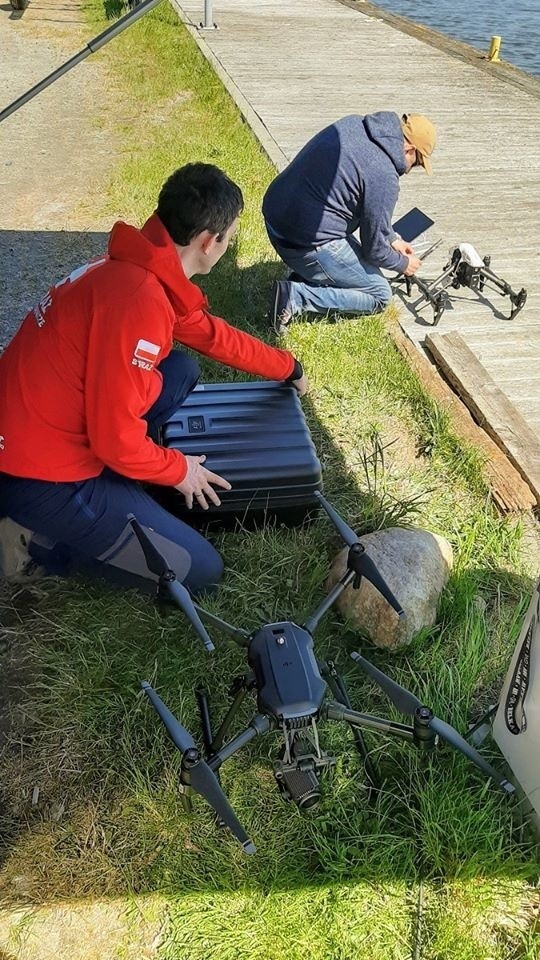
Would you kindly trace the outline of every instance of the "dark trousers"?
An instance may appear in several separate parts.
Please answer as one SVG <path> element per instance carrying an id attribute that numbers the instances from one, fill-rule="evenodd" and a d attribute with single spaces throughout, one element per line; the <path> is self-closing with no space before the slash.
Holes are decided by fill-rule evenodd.
<path id="1" fill-rule="evenodd" d="M 143 527 L 152 531 L 152 538 L 182 582 L 195 593 L 218 582 L 222 574 L 222 561 L 214 547 L 201 535 L 157 504 L 139 483 L 106 469 L 98 477 L 76 482 L 53 482 L 0 475 L 0 515 L 7 516 L 35 532 L 29 547 L 32 557 L 51 573 L 63 575 L 79 571 L 103 577 L 114 582 L 155 590 L 156 578 L 148 571 L 141 548 L 126 518 L 133 513 Z M 199 368 L 195 361 L 180 351 L 174 351 L 158 366 L 163 378 L 162 392 L 146 416 L 149 434 L 155 438 L 159 427 L 175 412 L 195 386 L 199 377 Z"/>

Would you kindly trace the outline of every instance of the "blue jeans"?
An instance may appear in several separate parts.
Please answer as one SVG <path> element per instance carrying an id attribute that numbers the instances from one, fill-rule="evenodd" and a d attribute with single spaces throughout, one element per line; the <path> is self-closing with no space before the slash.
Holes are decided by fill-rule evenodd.
<path id="1" fill-rule="evenodd" d="M 77 571 L 128 586 L 137 586 L 145 590 L 156 590 L 156 578 L 148 571 L 141 548 L 126 517 L 133 513 L 141 525 L 152 532 L 151 536 L 180 580 L 194 593 L 220 581 L 223 567 L 219 554 L 204 537 L 156 503 L 138 482 L 105 468 L 97 477 L 75 482 L 52 482 L 0 474 L 0 495 L 1 513 L 35 532 L 29 544 L 29 554 L 50 573 L 62 575 Z M 161 393 L 146 415 L 149 434 L 155 437 L 158 429 L 181 405 L 198 381 L 199 369 L 196 362 L 180 351 L 174 351 L 158 366 L 164 380 Z"/>
<path id="2" fill-rule="evenodd" d="M 295 279 L 290 282 L 289 300 L 293 314 L 304 312 L 326 313 L 330 311 L 359 314 L 373 314 L 382 311 L 391 301 L 392 293 L 389 283 L 382 275 L 379 269 L 364 261 L 361 244 L 352 236 L 331 241 L 311 250 L 297 250 L 284 246 L 267 223 L 268 236 L 278 255 L 302 281 Z"/>

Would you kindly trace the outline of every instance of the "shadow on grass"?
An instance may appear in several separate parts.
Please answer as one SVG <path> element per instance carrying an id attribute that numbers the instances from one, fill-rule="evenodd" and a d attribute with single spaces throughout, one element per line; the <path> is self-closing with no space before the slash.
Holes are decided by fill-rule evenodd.
<path id="1" fill-rule="evenodd" d="M 28 670 L 14 672 L 15 722 L 4 749 L 3 886 L 5 903 L 80 899 L 159 890 L 184 894 L 190 891 L 294 890 L 360 880 L 376 884 L 415 882 L 421 864 L 425 874 L 436 878 L 533 876 L 529 840 L 507 801 L 462 759 L 444 748 L 437 762 L 424 767 L 409 746 L 368 735 L 373 757 L 385 780 L 376 802 L 369 803 L 362 768 L 345 725 L 324 725 L 323 745 L 338 757 L 337 771 L 325 777 L 322 803 L 309 818 L 281 800 L 272 776 L 272 760 L 278 751 L 277 733 L 261 739 L 223 766 L 223 782 L 238 815 L 258 845 L 257 857 L 246 859 L 230 835 L 217 829 L 205 801 L 196 798 L 193 817 L 186 817 L 177 792 L 178 757 L 139 690 L 140 679 L 148 678 L 196 736 L 198 728 L 192 688 L 203 682 L 210 688 L 212 710 L 223 714 L 231 679 L 244 671 L 243 653 L 228 640 L 219 638 L 216 657 L 207 657 L 180 613 L 164 617 L 147 598 L 94 584 L 45 582 L 11 596 L 15 630 L 8 626 L 9 648 L 13 657 L 20 637 Z M 452 576 L 436 627 L 400 655 L 368 650 L 368 656 L 462 730 L 488 705 L 475 690 L 495 692 L 506 669 L 518 628 L 516 605 L 527 588 L 522 579 L 494 566 L 473 566 Z M 210 609 L 247 629 L 281 617 L 301 622 L 322 597 L 331 556 L 341 544 L 324 518 L 302 529 L 270 528 L 250 533 L 217 535 L 216 544 L 225 557 L 226 578 Z M 283 272 L 274 262 L 237 269 L 233 249 L 204 284 L 214 311 L 254 333 L 265 336 L 264 312 L 271 281 Z M 51 280 L 105 249 L 103 235 L 38 234 L 0 236 L 16 256 L 36 253 L 53 268 L 40 273 L 38 297 Z M 357 709 L 400 720 L 383 696 L 358 673 L 346 654 L 364 642 L 347 631 L 333 610 L 321 625 L 316 641 L 317 655 L 338 659 Z M 338 507 L 355 505 L 353 524 L 360 523 L 367 502 L 344 458 L 307 398 L 305 408 L 319 453 L 326 466 L 325 490 Z M 484 592 L 498 601 L 490 620 L 475 601 Z M 227 379 L 224 367 L 207 363 L 204 380 Z M 371 492 L 368 505 L 374 527 L 380 505 Z M 242 711 L 238 724 L 250 721 L 253 702 Z"/>

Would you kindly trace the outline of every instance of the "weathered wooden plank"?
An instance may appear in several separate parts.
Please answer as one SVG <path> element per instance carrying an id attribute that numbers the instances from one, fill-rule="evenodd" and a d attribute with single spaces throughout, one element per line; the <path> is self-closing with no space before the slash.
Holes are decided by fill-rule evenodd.
<path id="1" fill-rule="evenodd" d="M 538 438 L 468 347 L 457 332 L 444 335 L 436 334 L 427 335 L 426 342 L 428 348 L 449 381 L 469 408 L 477 421 L 489 434 L 506 454 L 530 486 L 540 505 L 540 443 Z"/>
<path id="2" fill-rule="evenodd" d="M 426 389 L 449 415 L 457 435 L 467 442 L 475 446 L 485 458 L 483 466 L 483 474 L 486 484 L 492 493 L 494 501 L 502 511 L 528 510 L 536 504 L 536 497 L 530 488 L 497 445 L 475 422 L 467 408 L 439 375 L 435 367 L 416 347 L 397 324 L 393 323 L 386 326 L 398 349 L 406 358 Z"/>

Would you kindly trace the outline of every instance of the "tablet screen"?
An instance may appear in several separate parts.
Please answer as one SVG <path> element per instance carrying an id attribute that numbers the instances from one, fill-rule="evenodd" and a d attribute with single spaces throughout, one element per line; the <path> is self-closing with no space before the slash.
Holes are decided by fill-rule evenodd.
<path id="1" fill-rule="evenodd" d="M 393 224 L 393 229 L 407 242 L 411 242 L 422 234 L 434 224 L 434 221 L 425 214 L 418 208 L 415 207 Z"/>

